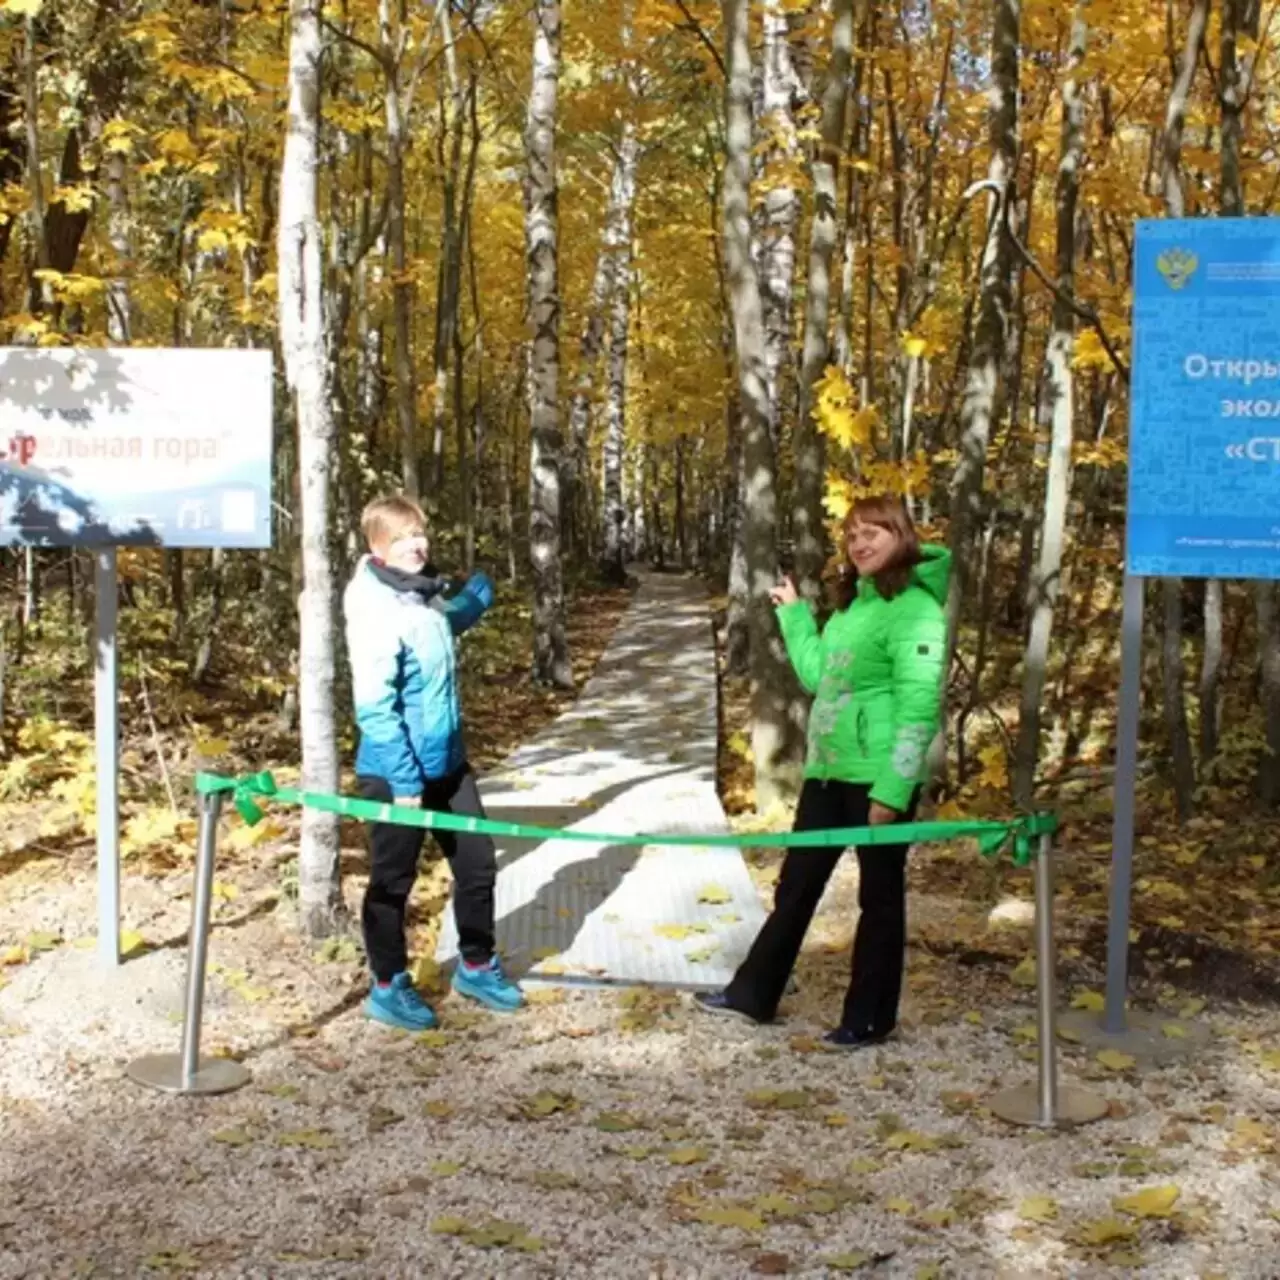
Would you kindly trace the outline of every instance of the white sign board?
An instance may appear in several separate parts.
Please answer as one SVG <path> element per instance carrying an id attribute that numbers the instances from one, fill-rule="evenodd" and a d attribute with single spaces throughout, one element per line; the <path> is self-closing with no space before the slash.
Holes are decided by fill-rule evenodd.
<path id="1" fill-rule="evenodd" d="M 100 547 L 125 545 L 197 548 L 265 548 L 270 546 L 273 395 L 271 353 L 259 350 L 110 348 L 0 348 L 0 544 Z"/>

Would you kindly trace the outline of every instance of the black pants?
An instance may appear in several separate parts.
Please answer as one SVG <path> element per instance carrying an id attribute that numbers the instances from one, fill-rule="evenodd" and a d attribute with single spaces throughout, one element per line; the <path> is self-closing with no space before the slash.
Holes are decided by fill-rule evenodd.
<path id="1" fill-rule="evenodd" d="M 367 955 L 375 979 L 384 983 L 408 967 L 405 934 L 406 903 L 414 884 L 425 833 L 422 829 L 375 822 L 371 829 L 371 872 L 361 914 Z M 433 836 L 449 862 L 455 883 L 454 906 L 461 954 L 466 960 L 483 964 L 494 952 L 494 890 L 496 878 L 496 854 L 493 842 L 487 835 L 434 831 Z M 424 809 L 470 816 L 485 816 L 474 773 L 466 765 L 446 778 L 427 781 L 421 802 Z M 393 799 L 389 784 L 381 778 L 365 776 L 358 779 L 361 796 L 387 804 Z"/>
<path id="2" fill-rule="evenodd" d="M 861 1034 L 886 1035 L 896 1024 L 903 975 L 906 931 L 906 845 L 885 845 L 856 850 L 860 868 L 859 905 L 861 910 L 853 950 L 851 981 L 845 997 L 842 1025 Z M 774 1017 L 810 924 L 831 875 L 844 851 L 843 847 L 794 848 L 786 856 L 776 889 L 774 907 L 726 992 L 731 1005 L 766 1022 Z M 869 787 L 854 783 L 805 781 L 792 829 L 799 831 L 866 825 L 870 809 Z"/>

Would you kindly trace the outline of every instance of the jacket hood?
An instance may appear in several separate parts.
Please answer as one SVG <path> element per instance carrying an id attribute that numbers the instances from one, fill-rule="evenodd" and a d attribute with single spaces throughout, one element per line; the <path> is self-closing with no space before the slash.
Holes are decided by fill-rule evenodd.
<path id="1" fill-rule="evenodd" d="M 952 557 L 949 549 L 941 546 L 926 544 L 921 547 L 921 559 L 913 571 L 913 579 L 926 590 L 941 604 L 946 605 L 951 574 Z"/>

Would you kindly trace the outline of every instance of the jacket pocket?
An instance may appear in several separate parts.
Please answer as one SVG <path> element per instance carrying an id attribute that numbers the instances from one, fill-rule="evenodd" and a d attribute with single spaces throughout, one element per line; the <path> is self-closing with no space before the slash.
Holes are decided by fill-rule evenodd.
<path id="1" fill-rule="evenodd" d="M 857 747 L 860 756 L 865 759 L 870 755 L 867 731 L 867 720 L 865 708 L 859 706 L 856 713 L 855 724 L 855 731 Z"/>

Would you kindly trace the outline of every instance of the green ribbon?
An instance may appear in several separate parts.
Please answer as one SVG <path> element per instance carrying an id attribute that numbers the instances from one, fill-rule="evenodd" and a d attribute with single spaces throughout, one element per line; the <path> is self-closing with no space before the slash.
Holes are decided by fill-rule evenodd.
<path id="1" fill-rule="evenodd" d="M 1008 849 L 1016 866 L 1029 864 L 1035 842 L 1058 831 L 1058 817 L 1049 813 L 1025 815 L 1002 821 L 976 820 L 917 822 L 780 833 L 705 834 L 683 833 L 609 833 L 512 823 L 278 786 L 269 770 L 237 778 L 204 773 L 196 774 L 196 789 L 199 796 L 230 796 L 239 815 L 251 827 L 264 818 L 263 800 L 301 806 L 364 822 L 378 822 L 425 829 L 472 833 L 535 842 L 553 839 L 617 846 L 812 848 L 830 846 L 861 846 L 933 843 L 974 838 L 983 857 L 995 857 Z"/>

